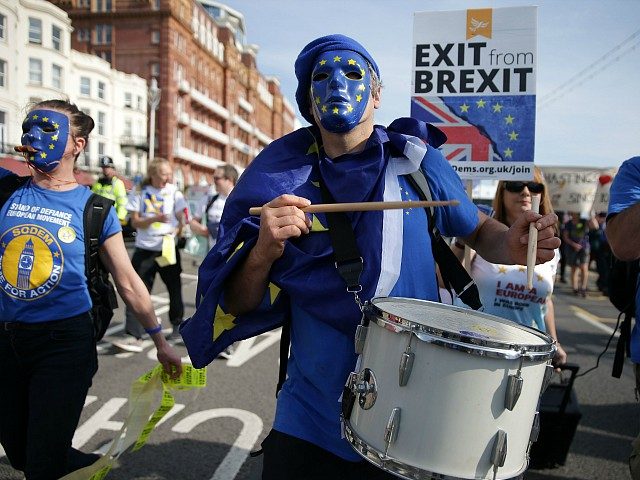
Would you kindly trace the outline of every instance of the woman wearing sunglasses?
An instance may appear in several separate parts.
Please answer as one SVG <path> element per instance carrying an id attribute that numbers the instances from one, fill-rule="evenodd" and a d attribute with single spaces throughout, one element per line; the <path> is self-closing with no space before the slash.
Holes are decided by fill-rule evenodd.
<path id="1" fill-rule="evenodd" d="M 485 312 L 514 321 L 523 325 L 536 328 L 547 333 L 557 341 L 553 301 L 551 297 L 560 254 L 558 249 L 552 261 L 536 266 L 534 270 L 533 288 L 528 290 L 526 267 L 519 265 L 502 265 L 488 262 L 472 250 L 471 255 L 471 275 L 478 286 Z M 523 211 L 531 210 L 532 195 L 540 195 L 540 214 L 552 213 L 553 211 L 541 171 L 536 166 L 533 181 L 528 182 L 512 181 L 499 181 L 493 202 L 494 217 L 509 227 Z M 566 363 L 567 354 L 557 342 L 558 349 L 553 361 L 554 367 Z M 464 245 L 455 240 L 452 248 L 458 257 L 462 259 L 464 252 Z"/>

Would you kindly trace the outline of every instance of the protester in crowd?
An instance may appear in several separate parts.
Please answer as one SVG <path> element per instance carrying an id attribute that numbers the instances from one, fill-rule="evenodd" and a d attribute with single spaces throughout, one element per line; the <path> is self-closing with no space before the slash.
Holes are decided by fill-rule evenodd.
<path id="1" fill-rule="evenodd" d="M 355 369 L 354 334 L 362 313 L 336 270 L 325 214 L 306 215 L 302 209 L 312 203 L 323 203 L 320 185 L 338 202 L 418 199 L 417 193 L 404 175 L 422 168 L 436 200 L 458 199 L 461 205 L 438 208 L 437 223 L 443 235 L 458 236 L 496 263 L 526 262 L 526 243 L 530 221 L 539 229 L 538 261 L 551 261 L 560 242 L 552 233 L 557 217 L 524 212 L 510 228 L 480 213 L 467 196 L 462 182 L 436 147 L 445 140 L 440 130 L 413 119 L 399 119 L 387 128 L 374 126 L 373 111 L 380 106 L 381 87 L 378 66 L 362 45 L 343 34 L 318 38 L 303 48 L 294 65 L 298 83 L 296 98 L 301 114 L 312 124 L 269 144 L 248 167 L 225 205 L 218 241 L 200 267 L 196 314 L 180 329 L 191 356 L 211 338 L 211 323 L 214 316 L 212 356 L 239 337 L 241 331 L 248 336 L 275 327 L 285 316 L 291 319 L 291 347 L 286 380 L 279 393 L 273 428 L 263 443 L 263 479 L 365 478 L 369 479 L 396 478 L 364 461 L 340 435 L 340 398 L 348 374 Z M 367 300 L 378 294 L 437 300 L 438 289 L 424 209 L 348 213 L 364 264 L 359 299 Z M 249 207 L 263 205 L 260 216 L 249 216 Z"/>
<path id="2" fill-rule="evenodd" d="M 179 338 L 177 326 L 183 321 L 184 309 L 181 287 L 181 262 L 179 250 L 174 240 L 180 236 L 185 217 L 185 212 L 188 207 L 183 195 L 174 184 L 168 182 L 172 177 L 172 167 L 166 159 L 156 158 L 147 166 L 147 177 L 143 180 L 140 192 L 129 196 L 127 208 L 131 216 L 132 226 L 137 229 L 134 252 L 131 260 L 134 268 L 141 277 L 150 293 L 153 286 L 156 274 L 159 274 L 169 293 L 169 319 L 172 326 L 172 331 L 168 338 L 173 339 Z M 139 352 L 143 351 L 142 338 L 145 332 L 136 322 L 132 312 L 127 308 L 125 322 L 126 338 L 114 341 L 113 345 L 122 350 L 130 352 Z M 167 254 L 167 238 L 171 241 L 171 252 L 175 257 L 167 262 L 164 255 Z"/>
<path id="3" fill-rule="evenodd" d="M 617 173 L 610 189 L 608 215 L 606 221 L 606 233 L 609 245 L 614 255 L 619 259 L 625 261 L 639 260 L 640 256 L 640 205 L 640 155 L 631 158 L 623 163 Z M 631 359 L 634 364 L 636 383 L 636 400 L 640 391 L 640 332 L 637 321 L 640 316 L 640 286 L 636 282 L 635 311 L 635 317 L 636 321 L 631 334 Z M 631 475 L 634 480 L 640 479 L 640 435 L 633 441 L 633 448 L 630 458 L 630 465 Z"/>
<path id="4" fill-rule="evenodd" d="M 506 265 L 489 262 L 475 252 L 471 251 L 471 275 L 478 286 L 485 312 L 546 332 L 556 341 L 557 351 L 553 361 L 556 366 L 566 363 L 567 355 L 558 341 L 552 295 L 557 268 L 561 253 L 556 249 L 553 259 L 543 264 L 535 265 L 532 290 L 527 289 L 527 271 L 523 265 Z M 512 181 L 499 181 L 493 202 L 494 218 L 509 227 L 513 224 L 524 211 L 530 210 L 533 196 L 540 195 L 540 213 L 544 215 L 554 213 L 541 169 L 535 167 L 534 178 L 532 182 Z M 451 247 L 461 261 L 464 254 L 464 244 L 454 240 Z M 523 291 L 527 295 L 520 295 Z"/>
<path id="5" fill-rule="evenodd" d="M 563 235 L 563 239 L 566 245 L 566 250 L 567 262 L 571 268 L 571 282 L 574 294 L 586 297 L 589 272 L 590 252 L 589 229 L 594 227 L 593 222 L 586 219 L 581 218 L 579 214 L 575 212 L 571 212 L 571 219 L 566 223 Z"/>
<path id="6" fill-rule="evenodd" d="M 101 156 L 99 162 L 103 175 L 93 185 L 91 189 L 93 192 L 103 196 L 114 201 L 114 205 L 118 218 L 123 226 L 126 222 L 127 212 L 126 206 L 127 202 L 127 193 L 124 182 L 116 176 L 115 165 L 112 158 L 108 156 Z"/>
<path id="7" fill-rule="evenodd" d="M 189 224 L 192 232 L 198 235 L 208 237 L 209 245 L 210 249 L 215 243 L 222 214 L 226 200 L 237 182 L 238 177 L 238 173 L 235 167 L 231 165 L 224 165 L 214 170 L 214 178 L 215 190 L 202 198 L 197 207 Z"/>
<path id="8" fill-rule="evenodd" d="M 598 227 L 589 231 L 589 239 L 591 255 L 590 262 L 595 262 L 598 278 L 596 282 L 596 286 L 604 295 L 608 295 L 609 272 L 611 260 L 611 253 L 605 232 L 606 222 L 606 212 L 598 212 L 595 217 Z"/>
<path id="9" fill-rule="evenodd" d="M 22 124 L 22 148 L 34 176 L 22 182 L 7 170 L 0 169 L 0 179 L 3 183 L 3 194 L 8 194 L 10 183 L 17 189 L 6 199 L 0 211 L 0 260 L 3 274 L 0 278 L 0 385 L 0 441 L 12 466 L 24 472 L 27 480 L 53 480 L 95 461 L 99 455 L 81 453 L 71 447 L 86 395 L 98 366 L 93 322 L 90 314 L 91 300 L 86 279 L 83 219 L 85 205 L 92 192 L 77 183 L 73 173 L 74 163 L 85 147 L 95 122 L 74 105 L 64 100 L 48 100 L 34 104 Z M 176 376 L 181 372 L 180 358 L 164 339 L 157 324 L 150 298 L 128 258 L 115 212 L 112 208 L 104 223 L 99 251 L 101 259 L 111 274 L 124 301 L 135 313 L 143 328 L 149 332 L 157 348 L 157 355 L 166 372 Z"/>

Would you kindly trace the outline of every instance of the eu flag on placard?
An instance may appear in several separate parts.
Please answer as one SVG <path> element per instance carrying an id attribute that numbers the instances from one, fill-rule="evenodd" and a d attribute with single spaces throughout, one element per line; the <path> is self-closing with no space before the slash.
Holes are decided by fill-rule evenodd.
<path id="1" fill-rule="evenodd" d="M 226 308 L 224 297 L 225 281 L 246 257 L 256 243 L 259 231 L 259 217 L 247 215 L 250 207 L 262 205 L 283 194 L 292 194 L 309 199 L 313 203 L 322 203 L 319 182 L 321 177 L 336 202 L 382 201 L 385 187 L 385 169 L 390 157 L 384 153 L 393 150 L 399 156 L 392 161 L 402 163 L 407 173 L 417 170 L 428 155 L 425 141 L 439 145 L 445 139 L 441 132 L 413 119 L 404 119 L 393 123 L 404 134 L 376 126 L 363 151 L 343 158 L 331 159 L 321 154 L 320 135 L 315 127 L 298 130 L 269 145 L 246 169 L 227 200 L 219 230 L 218 241 L 200 266 L 195 313 L 179 327 L 194 366 L 200 368 L 208 364 L 230 344 L 281 326 L 292 304 L 316 318 L 321 318 L 333 328 L 353 336 L 360 314 L 359 308 L 335 268 L 325 214 L 315 214 L 313 220 L 314 227 L 308 235 L 288 240 L 283 254 L 271 267 L 268 287 L 260 306 L 248 314 L 232 316 Z M 381 272 L 380 264 L 383 230 L 388 233 L 392 226 L 383 225 L 383 211 L 348 213 L 365 267 L 361 277 L 361 299 L 374 297 Z M 444 162 L 434 147 L 428 151 Z M 317 301 L 330 295 L 332 302 Z"/>
<path id="2" fill-rule="evenodd" d="M 448 141 L 442 150 L 446 158 L 451 161 L 499 161 L 532 162 L 534 157 L 535 111 L 536 95 L 519 95 L 515 96 L 473 96 L 413 97 L 411 104 L 411 117 L 434 124 L 447 135 Z"/>

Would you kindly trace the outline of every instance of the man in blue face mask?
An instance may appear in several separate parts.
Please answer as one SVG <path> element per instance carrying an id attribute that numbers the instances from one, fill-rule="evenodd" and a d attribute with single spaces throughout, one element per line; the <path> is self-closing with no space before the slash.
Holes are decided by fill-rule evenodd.
<path id="1" fill-rule="evenodd" d="M 535 221 L 539 230 L 538 260 L 551 260 L 560 241 L 552 237 L 556 216 L 523 215 L 510 229 L 479 212 L 467 196 L 464 186 L 437 148 L 446 139 L 440 130 L 409 118 L 395 120 L 388 128 L 374 124 L 374 111 L 380 104 L 380 71 L 372 56 L 360 43 L 343 35 L 330 35 L 314 40 L 303 48 L 294 65 L 298 84 L 296 99 L 301 114 L 311 125 L 275 141 L 265 148 L 244 172 L 225 206 L 218 241 L 200 268 L 196 312 L 180 329 L 194 365 L 202 367 L 234 341 L 256 335 L 290 321 L 291 347 L 284 384 L 279 392 L 273 429 L 263 443 L 263 479 L 391 479 L 395 476 L 366 462 L 341 434 L 340 400 L 348 374 L 356 369 L 354 334 L 363 314 L 337 271 L 325 214 L 306 215 L 304 207 L 323 202 L 322 188 L 337 202 L 416 200 L 420 197 L 405 175 L 423 170 L 435 200 L 458 199 L 461 205 L 439 208 L 436 223 L 442 235 L 459 237 L 498 263 L 526 262 L 526 246 L 519 239 L 528 233 L 529 223 Z M 395 296 L 438 301 L 438 288 L 425 210 L 410 209 L 347 213 L 363 263 L 359 297 L 363 301 L 378 296 Z M 260 217 L 249 215 L 249 207 L 263 205 Z"/>

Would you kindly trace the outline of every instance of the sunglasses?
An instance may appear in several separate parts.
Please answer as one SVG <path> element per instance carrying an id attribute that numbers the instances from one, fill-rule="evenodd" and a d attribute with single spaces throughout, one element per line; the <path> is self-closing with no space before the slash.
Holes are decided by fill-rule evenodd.
<path id="1" fill-rule="evenodd" d="M 507 181 L 505 184 L 505 189 L 510 192 L 515 193 L 519 193 L 523 191 L 526 186 L 530 192 L 536 194 L 540 194 L 544 192 L 544 184 L 535 182 L 528 182 Z"/>

